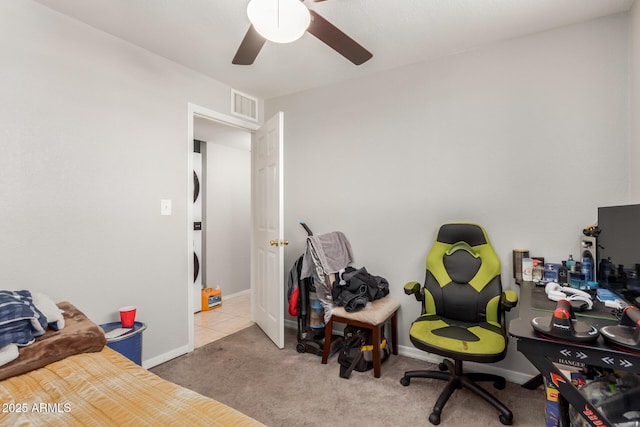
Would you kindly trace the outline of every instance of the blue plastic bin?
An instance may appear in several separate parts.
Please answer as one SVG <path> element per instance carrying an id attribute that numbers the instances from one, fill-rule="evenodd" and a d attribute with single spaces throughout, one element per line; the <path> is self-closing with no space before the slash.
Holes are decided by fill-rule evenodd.
<path id="1" fill-rule="evenodd" d="M 107 340 L 107 346 L 112 349 L 120 353 L 135 363 L 141 366 L 142 344 L 142 333 L 146 328 L 146 324 L 139 322 L 134 322 L 133 330 L 123 335 L 113 338 Z M 101 325 L 100 325 L 106 333 L 114 329 L 122 327 L 121 322 L 113 322 Z"/>

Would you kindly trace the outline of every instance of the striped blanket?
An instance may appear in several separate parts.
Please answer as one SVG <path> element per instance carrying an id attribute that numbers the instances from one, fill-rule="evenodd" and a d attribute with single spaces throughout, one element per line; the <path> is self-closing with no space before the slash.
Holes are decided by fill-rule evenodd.
<path id="1" fill-rule="evenodd" d="M 31 344 L 35 338 L 44 334 L 47 327 L 47 319 L 35 306 L 30 292 L 26 290 L 17 291 L 0 290 L 0 348 L 10 344 L 15 344 L 21 346 Z"/>
<path id="2" fill-rule="evenodd" d="M 108 347 L 104 347 L 102 351 L 74 355 L 24 374 L 12 377 L 0 382 L 0 425 L 8 426 L 87 427 L 127 426 L 138 427 L 174 426 L 205 427 L 264 427 L 261 423 L 226 405 L 165 380 L 140 367 Z"/>

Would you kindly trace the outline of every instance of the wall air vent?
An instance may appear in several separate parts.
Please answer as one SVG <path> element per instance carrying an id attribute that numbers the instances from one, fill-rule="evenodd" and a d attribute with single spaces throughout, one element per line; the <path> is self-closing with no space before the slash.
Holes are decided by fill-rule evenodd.
<path id="1" fill-rule="evenodd" d="M 233 89 L 231 89 L 231 111 L 233 114 L 249 120 L 257 122 L 258 120 L 258 100 L 255 98 L 249 96 Z"/>

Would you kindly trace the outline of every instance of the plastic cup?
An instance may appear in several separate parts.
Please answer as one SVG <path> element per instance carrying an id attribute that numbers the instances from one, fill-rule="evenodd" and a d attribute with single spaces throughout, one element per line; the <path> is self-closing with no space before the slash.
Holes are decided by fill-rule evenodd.
<path id="1" fill-rule="evenodd" d="M 127 306 L 119 309 L 120 315 L 121 324 L 123 328 L 128 328 L 133 327 L 135 321 L 136 311 L 136 306 Z"/>

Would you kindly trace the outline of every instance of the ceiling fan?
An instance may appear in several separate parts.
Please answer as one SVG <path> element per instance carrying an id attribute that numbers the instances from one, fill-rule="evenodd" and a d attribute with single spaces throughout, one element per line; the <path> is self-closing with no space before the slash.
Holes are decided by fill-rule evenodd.
<path id="1" fill-rule="evenodd" d="M 336 27 L 316 12 L 304 6 L 310 15 L 310 22 L 305 31 L 308 32 L 323 42 L 357 66 L 369 60 L 373 55 L 349 36 Z M 244 37 L 232 61 L 233 64 L 240 65 L 252 65 L 261 49 L 267 40 L 256 28 L 252 20 L 252 23 Z M 321 2 L 326 0 L 313 0 L 313 2 Z M 258 0 L 251 0 L 254 2 Z"/>

